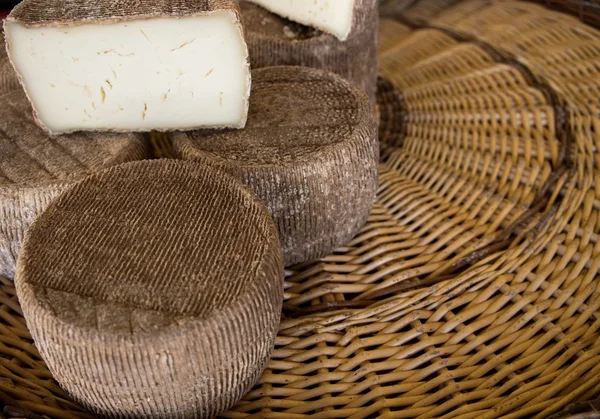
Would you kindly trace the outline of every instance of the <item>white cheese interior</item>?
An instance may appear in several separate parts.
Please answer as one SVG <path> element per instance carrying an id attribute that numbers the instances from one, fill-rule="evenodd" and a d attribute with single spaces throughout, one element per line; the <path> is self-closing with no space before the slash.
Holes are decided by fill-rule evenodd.
<path id="1" fill-rule="evenodd" d="M 305 25 L 311 26 L 332 34 L 343 41 L 347 39 L 351 31 L 354 5 L 355 0 L 249 0 L 276 14 Z"/>
<path id="2" fill-rule="evenodd" d="M 156 129 L 189 129 L 199 127 L 241 127 L 245 126 L 249 88 L 249 69 L 247 63 L 247 49 L 233 12 L 219 11 L 209 15 L 178 19 L 160 18 L 105 24 L 90 24 L 68 27 L 28 28 L 17 23 L 8 23 L 6 36 L 10 46 L 10 54 L 16 69 L 23 77 L 27 91 L 42 122 L 51 132 L 58 133 L 79 130 L 103 130 L 144 131 Z"/>

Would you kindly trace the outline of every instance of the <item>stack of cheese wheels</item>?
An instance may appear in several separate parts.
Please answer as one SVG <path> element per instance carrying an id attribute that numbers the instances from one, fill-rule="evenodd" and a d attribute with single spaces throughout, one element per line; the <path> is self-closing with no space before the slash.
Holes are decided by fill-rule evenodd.
<path id="1" fill-rule="evenodd" d="M 46 134 L 33 120 L 29 103 L 22 91 L 16 90 L 0 96 L 0 274 L 13 278 L 17 258 L 26 229 L 50 202 L 56 196 L 67 186 L 96 171 L 125 162 L 148 158 L 148 147 L 142 136 L 138 134 L 85 133 L 53 137 Z"/>
<path id="2" fill-rule="evenodd" d="M 16 90 L 20 87 L 18 79 L 7 56 L 4 38 L 3 34 L 0 30 L 0 95 L 11 91 Z"/>
<path id="3" fill-rule="evenodd" d="M 39 350 L 55 378 L 76 400 L 103 417 L 212 418 L 232 405 L 248 391 L 261 374 L 271 354 L 279 324 L 283 293 L 283 272 L 282 255 L 273 221 L 260 201 L 238 181 L 218 171 L 195 164 L 170 160 L 155 160 L 122 165 L 91 176 L 69 189 L 50 205 L 29 230 L 19 263 L 15 283 L 28 326 Z"/>
<path id="4" fill-rule="evenodd" d="M 314 0 L 310 1 L 274 0 L 248 0 L 240 2 L 252 68 L 288 65 L 313 67 L 327 70 L 339 74 L 364 90 L 374 103 L 376 93 L 378 45 L 378 0 Z"/>
<path id="5" fill-rule="evenodd" d="M 0 274 L 14 276 L 21 307 L 36 345 L 56 380 L 77 401 L 102 417 L 149 418 L 213 418 L 239 401 L 258 380 L 271 355 L 280 320 L 283 299 L 284 267 L 323 257 L 348 242 L 364 227 L 374 202 L 378 183 L 379 145 L 374 110 L 377 76 L 378 0 L 252 0 L 241 5 L 235 0 L 103 0 L 97 1 L 23 0 L 4 21 L 7 55 L 0 54 L 0 122 Z M 173 130 L 173 150 L 179 160 L 147 160 L 146 142 L 139 132 Z M 4 71 L 10 62 L 15 72 Z"/>
<path id="6" fill-rule="evenodd" d="M 242 180 L 265 202 L 278 228 L 286 266 L 325 256 L 337 247 L 346 244 L 363 226 L 374 203 L 377 185 L 379 148 L 376 125 L 371 104 L 365 94 L 340 77 L 324 71 L 305 67 L 273 67 L 254 70 L 250 110 L 247 127 L 243 130 L 208 130 L 174 134 L 173 141 L 176 156 L 220 168 Z"/>

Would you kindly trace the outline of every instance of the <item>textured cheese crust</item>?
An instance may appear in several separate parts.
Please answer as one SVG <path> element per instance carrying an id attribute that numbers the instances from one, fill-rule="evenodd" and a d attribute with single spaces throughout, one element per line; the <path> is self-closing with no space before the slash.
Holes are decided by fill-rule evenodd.
<path id="1" fill-rule="evenodd" d="M 112 134 L 88 133 L 65 136 L 50 137 L 37 126 L 31 117 L 31 108 L 23 92 L 19 90 L 0 96 L 0 274 L 12 278 L 14 274 L 18 255 L 27 229 L 35 219 L 63 189 L 93 172 L 122 163 L 142 159 L 148 157 L 148 146 L 140 134 Z"/>
<path id="2" fill-rule="evenodd" d="M 53 375 L 72 397 L 101 417 L 124 418 L 213 418 L 237 402 L 255 383 L 269 360 L 280 321 L 283 296 L 283 262 L 275 226 L 261 202 L 236 180 L 213 169 L 174 160 L 153 160 L 122 165 L 91 176 L 66 191 L 49 206 L 30 229 L 19 263 L 15 284 L 23 311 L 36 345 Z"/>
<path id="3" fill-rule="evenodd" d="M 48 12 L 55 20 L 30 15 L 35 12 L 45 11 L 48 6 L 36 0 L 25 0 L 7 18 L 5 29 L 10 58 L 23 83 L 41 125 L 53 134 L 84 130 L 123 131 L 175 130 L 203 127 L 224 127 L 243 128 L 246 120 L 250 79 L 247 48 L 243 36 L 237 4 L 231 1 L 210 2 L 200 0 L 180 10 L 172 6 L 183 2 L 146 2 L 118 1 L 80 2 L 75 12 L 67 2 L 55 0 L 57 8 Z M 96 3 L 110 5 L 109 10 L 98 10 Z"/>
<path id="4" fill-rule="evenodd" d="M 354 20 L 350 37 L 345 41 L 340 41 L 334 36 L 284 19 L 258 6 L 247 1 L 240 2 L 252 67 L 257 68 L 286 65 L 313 67 L 331 71 L 345 78 L 365 91 L 373 103 L 375 102 L 378 60 L 378 0 L 356 0 Z"/>
<path id="5" fill-rule="evenodd" d="M 355 3 L 355 0 L 248 0 L 259 5 L 276 14 L 299 23 L 317 28 L 325 32 L 332 34 L 342 41 L 346 41 L 351 33 Z"/>
<path id="6" fill-rule="evenodd" d="M 11 91 L 16 90 L 21 88 L 18 79 L 10 62 L 7 55 L 3 32 L 0 31 L 0 95 Z"/>
<path id="7" fill-rule="evenodd" d="M 325 256 L 337 247 L 346 244 L 364 225 L 374 202 L 377 187 L 379 152 L 378 138 L 373 108 L 366 95 L 338 76 L 324 71 L 305 67 L 274 67 L 254 70 L 250 110 L 247 129 L 218 131 L 211 130 L 176 133 L 173 138 L 175 155 L 180 158 L 199 162 L 206 166 L 218 167 L 242 180 L 263 200 L 277 224 L 286 266 Z"/>

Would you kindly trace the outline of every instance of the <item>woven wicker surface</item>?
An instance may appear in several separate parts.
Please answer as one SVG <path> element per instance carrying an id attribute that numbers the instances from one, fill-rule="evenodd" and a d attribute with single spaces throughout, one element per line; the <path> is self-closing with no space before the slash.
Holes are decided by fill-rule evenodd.
<path id="1" fill-rule="evenodd" d="M 417 0 L 380 0 L 380 13 L 382 17 L 391 17 L 396 16 L 401 13 L 415 4 Z"/>
<path id="2" fill-rule="evenodd" d="M 380 42 L 379 49 L 380 53 L 384 52 L 396 45 L 399 41 L 411 33 L 411 29 L 410 27 L 391 18 L 381 18 L 379 30 L 380 32 Z"/>
<path id="3" fill-rule="evenodd" d="M 429 21 L 433 17 L 437 15 L 449 7 L 459 2 L 461 0 L 420 0 L 415 2 L 408 8 L 400 13 L 407 20 L 417 23 Z"/>
<path id="4" fill-rule="evenodd" d="M 577 404 L 560 414 L 568 405 L 593 399 L 600 394 L 600 287 L 596 277 L 600 266 L 600 193 L 594 185 L 599 177 L 600 115 L 600 63 L 599 33 L 570 17 L 528 2 L 468 0 L 437 16 L 413 13 L 417 22 L 432 24 L 390 43 L 382 55 L 379 101 L 383 155 L 378 201 L 365 228 L 350 244 L 324 259 L 290 269 L 286 278 L 285 313 L 272 361 L 254 390 L 224 418 L 358 418 L 449 417 L 472 418 L 517 417 L 597 417 L 598 404 Z M 4 280 L 0 292 L 0 397 L 8 404 L 57 418 L 86 417 L 54 383 L 29 338 L 11 283 Z M 168 155 L 168 143 L 154 136 L 160 155 Z"/>
<path id="5" fill-rule="evenodd" d="M 528 0 L 533 1 L 555 9 L 569 13 L 577 17 L 584 22 L 598 28 L 600 27 L 600 2 L 597 0 Z"/>

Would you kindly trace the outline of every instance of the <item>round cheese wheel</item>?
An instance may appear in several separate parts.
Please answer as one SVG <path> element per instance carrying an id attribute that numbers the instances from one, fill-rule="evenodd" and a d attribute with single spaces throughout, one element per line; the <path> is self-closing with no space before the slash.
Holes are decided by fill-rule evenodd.
<path id="1" fill-rule="evenodd" d="M 18 78 L 7 55 L 5 41 L 3 33 L 0 30 L 0 95 L 16 90 L 21 88 Z"/>
<path id="2" fill-rule="evenodd" d="M 324 69 L 340 75 L 365 91 L 374 104 L 378 71 L 378 21 L 379 17 L 377 0 L 356 0 L 355 5 L 354 19 L 349 37 L 346 41 L 340 41 L 334 36 L 280 17 L 252 3 L 245 1 L 240 2 L 251 66 L 255 68 L 274 66 L 304 66 Z"/>
<path id="3" fill-rule="evenodd" d="M 65 192 L 46 209 L 29 230 L 19 263 L 15 284 L 27 323 L 37 347 L 53 375 L 75 400 L 102 417 L 153 418 L 212 418 L 238 401 L 258 379 L 270 356 L 280 320 L 283 295 L 283 263 L 275 227 L 263 204 L 238 181 L 218 171 L 192 163 L 172 160 L 154 160 L 121 165 L 88 177 Z"/>
<path id="4" fill-rule="evenodd" d="M 36 216 L 67 186 L 98 170 L 125 162 L 143 159 L 148 156 L 148 147 L 142 136 L 137 134 L 110 134 L 88 133 L 51 137 L 34 122 L 30 105 L 23 91 L 20 89 L 0 96 L 0 274 L 12 278 L 25 232 Z"/>
<path id="5" fill-rule="evenodd" d="M 277 225 L 286 266 L 325 256 L 337 247 L 346 244 L 364 225 L 374 202 L 377 187 L 379 144 L 373 108 L 365 94 L 340 77 L 322 70 L 303 67 L 274 67 L 254 70 L 248 122 L 245 130 L 209 130 L 175 133 L 173 137 L 174 153 L 180 158 L 218 167 L 242 180 L 264 201 Z"/>

